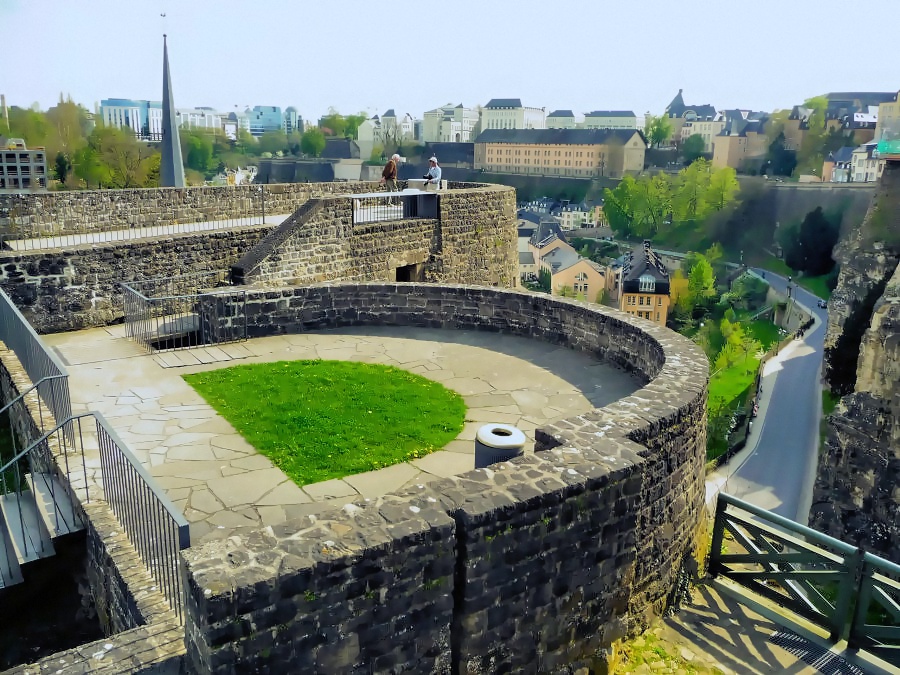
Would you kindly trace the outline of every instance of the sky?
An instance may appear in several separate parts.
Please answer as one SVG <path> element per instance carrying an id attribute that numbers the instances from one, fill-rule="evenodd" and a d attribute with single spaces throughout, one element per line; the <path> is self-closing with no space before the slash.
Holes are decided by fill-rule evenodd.
<path id="1" fill-rule="evenodd" d="M 343 113 L 380 114 L 390 108 L 416 117 L 447 102 L 473 107 L 494 98 L 520 98 L 525 106 L 572 110 L 578 115 L 596 109 L 622 109 L 659 114 L 681 88 L 686 103 L 772 111 L 830 91 L 898 91 L 900 84 L 895 40 L 885 38 L 886 21 L 900 18 L 900 0 L 869 0 L 858 7 L 841 0 L 702 0 L 685 4 L 664 0 L 617 2 L 610 0 L 457 0 L 414 2 L 374 0 L 213 0 L 0 0 L 0 32 L 6 61 L 0 73 L 0 89 L 9 105 L 51 107 L 63 92 L 90 109 L 103 98 L 162 99 L 162 33 L 167 33 L 176 107 L 210 106 L 223 113 L 256 105 L 295 106 L 305 120 L 316 120 L 332 106 Z"/>

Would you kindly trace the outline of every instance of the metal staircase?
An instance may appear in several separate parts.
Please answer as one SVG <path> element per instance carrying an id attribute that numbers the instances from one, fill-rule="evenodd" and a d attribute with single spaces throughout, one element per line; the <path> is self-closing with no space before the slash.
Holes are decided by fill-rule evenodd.
<path id="1" fill-rule="evenodd" d="M 71 431 L 72 420 L 65 422 L 39 438 L 0 467 L 0 589 L 24 581 L 22 569 L 29 563 L 55 554 L 53 540 L 83 529 L 84 525 L 73 504 L 72 488 L 58 475 L 53 450 L 54 445 L 64 456 L 67 446 L 65 438 Z"/>

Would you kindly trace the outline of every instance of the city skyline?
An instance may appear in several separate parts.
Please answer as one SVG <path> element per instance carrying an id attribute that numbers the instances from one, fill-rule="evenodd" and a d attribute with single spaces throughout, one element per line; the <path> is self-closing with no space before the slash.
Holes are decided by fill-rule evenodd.
<path id="1" fill-rule="evenodd" d="M 294 106 L 306 121 L 315 121 L 332 106 L 345 114 L 363 111 L 372 116 L 391 108 L 418 118 L 426 111 L 450 102 L 475 108 L 493 98 L 520 98 L 525 106 L 572 110 L 577 115 L 597 109 L 622 109 L 659 114 L 681 88 L 688 103 L 767 110 L 788 107 L 829 91 L 897 91 L 900 80 L 890 69 L 890 42 L 874 39 L 859 46 L 860 59 L 830 58 L 832 39 L 843 25 L 836 19 L 846 5 L 836 0 L 785 2 L 759 0 L 751 13 L 737 3 L 712 13 L 678 11 L 657 0 L 649 0 L 639 11 L 593 3 L 559 0 L 549 22 L 544 4 L 533 3 L 535 11 L 505 0 L 485 4 L 467 0 L 436 7 L 432 17 L 425 6 L 388 13 L 383 6 L 349 0 L 341 5 L 339 16 L 321 2 L 294 6 L 261 1 L 252 4 L 223 0 L 213 7 L 196 2 L 156 2 L 140 9 L 107 0 L 49 0 L 43 3 L 3 0 L 0 15 L 10 53 L 28 54 L 27 66 L 8 70 L 0 87 L 9 105 L 51 107 L 62 93 L 91 110 L 103 98 L 161 99 L 162 35 L 167 32 L 175 102 L 180 109 L 205 105 L 225 113 L 257 105 Z M 874 0 L 866 6 L 873 16 L 887 16 L 893 0 Z M 46 49 L 34 49 L 38 33 Z"/>

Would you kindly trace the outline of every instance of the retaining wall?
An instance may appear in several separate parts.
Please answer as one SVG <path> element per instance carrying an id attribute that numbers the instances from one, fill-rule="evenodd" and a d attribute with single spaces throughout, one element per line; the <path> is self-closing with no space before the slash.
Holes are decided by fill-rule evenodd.
<path id="1" fill-rule="evenodd" d="M 388 284 L 326 284 L 273 289 L 247 289 L 246 305 L 233 306 L 225 294 L 205 296 L 204 301 L 221 305 L 203 311 L 210 329 L 245 320 L 253 337 L 364 325 L 402 325 L 461 330 L 483 330 L 528 337 L 584 351 L 633 372 L 646 386 L 610 406 L 537 430 L 537 453 L 512 461 L 258 531 L 238 532 L 227 540 L 195 547 L 184 552 L 188 582 L 187 641 L 189 662 L 196 672 L 301 670 L 305 672 L 554 672 L 605 663 L 616 640 L 639 630 L 667 606 L 684 562 L 696 551 L 703 527 L 706 390 L 709 364 L 696 345 L 666 329 L 606 308 L 553 297 L 478 287 Z"/>

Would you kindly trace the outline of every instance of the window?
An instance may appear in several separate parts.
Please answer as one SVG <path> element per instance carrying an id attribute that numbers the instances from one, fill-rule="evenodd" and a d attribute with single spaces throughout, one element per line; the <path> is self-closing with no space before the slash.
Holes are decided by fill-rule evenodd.
<path id="1" fill-rule="evenodd" d="M 662 298 L 663 297 L 659 297 L 658 300 L 658 306 L 662 306 L 663 303 Z"/>
<path id="2" fill-rule="evenodd" d="M 644 300 L 645 300 L 644 296 L 640 296 L 638 302 L 639 305 L 643 306 L 644 304 Z"/>
<path id="3" fill-rule="evenodd" d="M 653 293 L 655 290 L 655 281 L 654 277 L 648 274 L 644 274 L 639 277 L 639 290 L 642 292 L 648 292 Z"/>
<path id="4" fill-rule="evenodd" d="M 660 314 L 658 311 L 656 314 L 656 321 L 659 322 L 660 320 Z"/>

